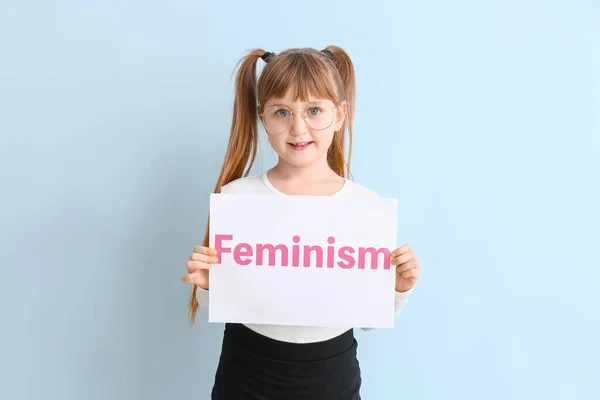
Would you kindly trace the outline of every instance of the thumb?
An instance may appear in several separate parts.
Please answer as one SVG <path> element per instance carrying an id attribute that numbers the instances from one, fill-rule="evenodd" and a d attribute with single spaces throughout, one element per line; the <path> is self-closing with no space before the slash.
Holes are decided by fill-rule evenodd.
<path id="1" fill-rule="evenodd" d="M 186 276 L 182 277 L 182 281 L 196 285 L 204 289 L 208 289 L 208 271 L 198 271 L 200 272 L 195 272 L 190 274 L 184 275 Z"/>

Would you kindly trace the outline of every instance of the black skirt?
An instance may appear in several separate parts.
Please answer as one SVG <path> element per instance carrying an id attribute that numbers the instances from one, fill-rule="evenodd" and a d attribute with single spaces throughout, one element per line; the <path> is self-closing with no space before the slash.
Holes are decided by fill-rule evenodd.
<path id="1" fill-rule="evenodd" d="M 360 400 L 361 377 L 359 363 L 357 359 L 357 343 L 352 329 L 339 336 L 329 340 L 315 343 L 296 344 L 271 339 L 256 332 L 241 324 L 227 323 L 225 329 L 221 354 L 214 381 L 211 400 L 318 400 L 322 399 L 333 400 Z"/>

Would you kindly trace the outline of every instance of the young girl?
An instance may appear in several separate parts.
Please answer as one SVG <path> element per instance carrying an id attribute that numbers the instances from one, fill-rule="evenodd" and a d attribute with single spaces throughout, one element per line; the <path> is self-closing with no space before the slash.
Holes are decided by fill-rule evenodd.
<path id="1" fill-rule="evenodd" d="M 340 47 L 330 46 L 321 51 L 306 48 L 286 50 L 277 55 L 263 50 L 253 50 L 241 60 L 237 76 L 233 118 L 229 144 L 214 193 L 340 196 L 377 196 L 374 192 L 350 180 L 349 164 L 345 157 L 346 134 L 351 148 L 355 91 L 354 68 L 348 54 Z M 352 327 L 339 328 L 279 326 L 227 323 L 225 328 L 221 355 L 212 392 L 212 399 L 299 399 L 360 400 L 361 373 L 356 355 L 357 346 Z M 181 280 L 194 284 L 189 307 L 193 324 L 198 306 L 208 309 L 208 271 L 217 260 L 215 249 L 208 248 L 209 235 L 208 228 L 202 246 L 197 246 L 186 265 L 188 272 Z M 416 256 L 407 244 L 392 251 L 390 260 L 397 270 L 395 311 L 397 316 L 403 308 L 419 277 L 419 266 Z M 247 176 L 256 157 L 259 117 L 272 148 L 278 154 L 278 164 L 258 176 Z M 257 81 L 256 65 L 261 58 L 266 64 Z M 348 293 L 350 297 L 361 293 Z"/>

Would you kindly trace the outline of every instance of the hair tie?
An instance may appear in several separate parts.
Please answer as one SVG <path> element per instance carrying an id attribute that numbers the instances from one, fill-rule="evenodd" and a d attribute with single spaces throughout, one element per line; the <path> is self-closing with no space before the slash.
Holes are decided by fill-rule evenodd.
<path id="1" fill-rule="evenodd" d="M 268 62 L 268 60 L 270 57 L 275 55 L 274 53 L 266 51 L 261 57 L 262 60 L 263 58 L 263 61 Z"/>
<path id="2" fill-rule="evenodd" d="M 332 58 L 334 57 L 334 55 L 330 50 L 326 49 L 320 51 L 325 54 L 327 57 Z"/>

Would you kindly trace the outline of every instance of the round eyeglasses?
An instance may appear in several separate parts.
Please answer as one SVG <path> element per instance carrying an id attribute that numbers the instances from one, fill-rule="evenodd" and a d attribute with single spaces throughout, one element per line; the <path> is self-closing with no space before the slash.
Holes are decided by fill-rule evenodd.
<path id="1" fill-rule="evenodd" d="M 260 116 L 264 126 L 267 131 L 272 134 L 277 134 L 285 132 L 289 130 L 293 123 L 293 110 L 281 105 L 274 105 L 264 110 Z M 334 120 L 334 106 L 325 102 L 314 102 L 307 105 L 302 111 L 302 118 L 311 129 L 318 130 L 323 130 L 329 128 L 332 124 Z"/>

